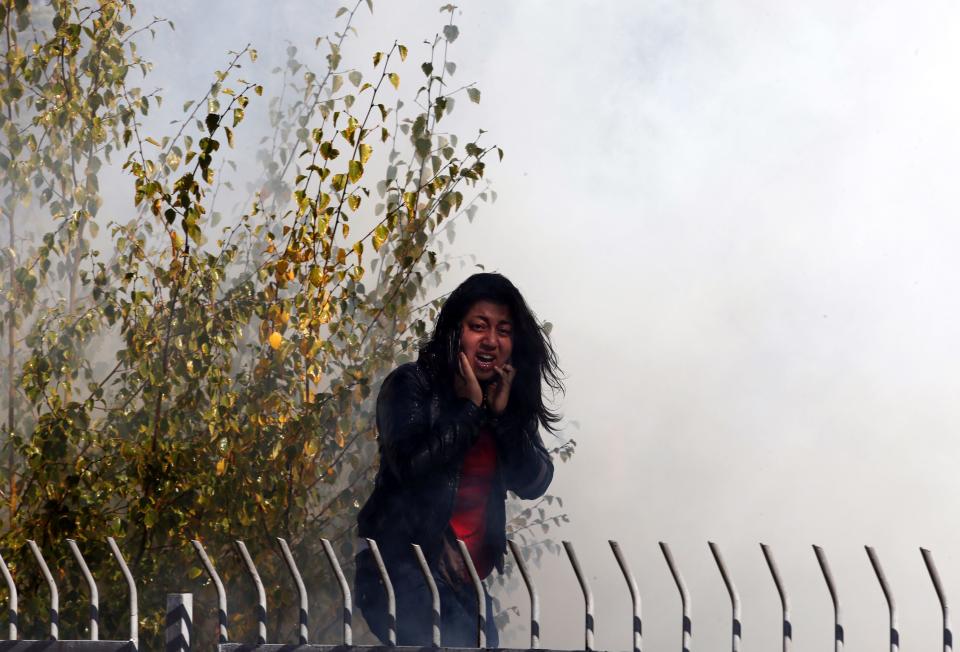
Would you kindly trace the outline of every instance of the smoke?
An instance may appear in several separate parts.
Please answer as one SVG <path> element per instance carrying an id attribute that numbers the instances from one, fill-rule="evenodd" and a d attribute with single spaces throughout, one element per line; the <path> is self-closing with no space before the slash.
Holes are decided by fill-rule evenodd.
<path id="1" fill-rule="evenodd" d="M 629 643 L 629 599 L 605 539 L 619 538 L 638 578 L 643 600 L 646 648 L 679 645 L 681 605 L 655 542 L 669 541 L 693 596 L 694 647 L 722 649 L 729 641 L 729 602 L 706 546 L 709 538 L 721 546 L 744 601 L 744 646 L 753 650 L 779 645 L 779 603 L 757 543 L 770 543 L 794 600 L 795 650 L 825 649 L 833 640 L 830 601 L 809 544 L 824 545 L 844 600 L 848 649 L 874 649 L 886 643 L 886 607 L 861 545 L 875 544 L 900 605 L 903 645 L 918 648 L 939 645 L 939 612 L 916 547 L 931 546 L 950 594 L 960 577 L 952 510 L 960 485 L 953 471 L 960 420 L 954 336 L 960 326 L 955 249 L 960 100 L 955 81 L 957 7 L 943 1 L 908 7 L 901 3 L 607 2 L 487 2 L 463 2 L 457 53 L 458 79 L 478 82 L 484 94 L 480 107 L 461 101 L 453 118 L 479 122 L 506 151 L 504 162 L 490 170 L 500 200 L 471 225 L 461 225 L 451 250 L 504 273 L 516 282 L 540 317 L 550 321 L 568 381 L 561 407 L 580 446 L 572 461 L 559 467 L 553 491 L 563 496 L 573 523 L 556 534 L 572 540 L 598 594 L 597 649 L 624 649 Z M 281 62 L 288 39 L 305 50 L 328 27 L 334 4 L 290 2 L 268 7 L 258 3 L 206 3 L 203 21 L 193 5 L 161 3 L 141 9 L 173 18 L 178 30 L 158 36 L 148 56 L 158 62 L 153 78 L 173 105 L 196 96 L 226 52 L 251 42 L 261 51 L 260 74 Z M 544 590 L 543 646 L 579 647 L 581 599 L 571 569 L 559 558 L 536 572 Z M 350 47 L 361 53 L 388 47 L 396 37 L 412 47 L 440 26 L 436 6 L 379 2 Z M 523 644 L 526 630 L 520 625 L 503 643 Z"/>

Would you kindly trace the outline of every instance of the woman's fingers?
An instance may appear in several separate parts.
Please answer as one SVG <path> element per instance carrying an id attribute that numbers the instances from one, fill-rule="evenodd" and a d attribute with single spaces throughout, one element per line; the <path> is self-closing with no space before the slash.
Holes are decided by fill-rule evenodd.
<path id="1" fill-rule="evenodd" d="M 482 402 L 483 398 L 482 390 L 466 355 L 462 351 L 458 354 L 461 379 L 465 384 L 465 397 L 471 400 L 479 406 Z"/>

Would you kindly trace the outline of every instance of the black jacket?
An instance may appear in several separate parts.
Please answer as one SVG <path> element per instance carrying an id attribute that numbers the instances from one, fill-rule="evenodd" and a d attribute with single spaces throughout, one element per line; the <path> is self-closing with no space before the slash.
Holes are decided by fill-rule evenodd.
<path id="1" fill-rule="evenodd" d="M 358 535 L 376 540 L 388 566 L 415 563 L 410 544 L 418 542 L 433 569 L 441 550 L 443 538 L 451 517 L 464 456 L 476 440 L 483 425 L 493 433 L 497 449 L 497 470 L 487 509 L 487 548 L 497 568 L 502 570 L 505 547 L 505 494 L 508 489 L 523 499 L 537 498 L 545 492 L 553 476 L 553 464 L 537 430 L 537 418 L 531 418 L 522 423 L 507 410 L 503 417 L 495 418 L 469 400 L 455 396 L 451 387 L 438 387 L 419 363 L 407 363 L 394 370 L 384 381 L 377 399 L 380 463 L 373 492 L 358 516 Z"/>

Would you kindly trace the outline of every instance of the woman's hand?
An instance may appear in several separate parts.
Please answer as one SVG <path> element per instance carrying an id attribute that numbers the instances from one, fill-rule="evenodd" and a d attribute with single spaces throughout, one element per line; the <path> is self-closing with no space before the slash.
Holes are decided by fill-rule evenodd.
<path id="1" fill-rule="evenodd" d="M 482 404 L 483 398 L 483 392 L 473 370 L 465 353 L 459 352 L 459 373 L 456 377 L 454 382 L 456 395 L 471 401 L 478 407 Z"/>
<path id="2" fill-rule="evenodd" d="M 487 400 L 488 406 L 493 413 L 498 416 L 503 414 L 507 406 L 512 383 L 516 373 L 515 369 L 511 364 L 506 364 L 501 367 L 493 367 L 500 377 L 488 387 Z"/>

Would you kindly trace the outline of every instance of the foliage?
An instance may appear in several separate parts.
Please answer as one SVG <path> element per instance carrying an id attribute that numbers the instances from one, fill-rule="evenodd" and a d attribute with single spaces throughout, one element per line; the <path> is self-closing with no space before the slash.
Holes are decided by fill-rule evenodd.
<path id="1" fill-rule="evenodd" d="M 339 32 L 317 42 L 328 49 L 326 70 L 314 71 L 299 60 L 293 45 L 275 86 L 238 77 L 253 48 L 234 53 L 202 99 L 185 104 L 176 134 L 154 138 L 143 132 L 143 119 L 162 99 L 132 86 L 133 72 L 148 75 L 150 65 L 137 54 L 137 39 L 167 22 L 156 18 L 137 27 L 133 0 L 56 0 L 41 8 L 20 0 L 5 0 L 0 12 L 7 48 L 2 87 L 0 185 L 9 238 L 1 272 L 7 307 L 7 477 L 2 490 L 3 550 L 14 550 L 12 566 L 26 584 L 22 628 L 39 638 L 43 596 L 22 542 L 35 538 L 55 568 L 70 568 L 63 539 L 76 538 L 103 583 L 123 587 L 102 541 L 116 536 L 134 569 L 141 594 L 144 645 L 155 648 L 162 625 L 162 594 L 177 588 L 196 588 L 202 579 L 187 538 L 200 537 L 227 580 L 242 576 L 230 548 L 234 539 L 245 539 L 264 575 L 283 576 L 275 536 L 286 537 L 299 560 L 321 559 L 319 536 L 334 540 L 343 559 L 350 559 L 356 508 L 368 490 L 376 459 L 370 395 L 384 374 L 412 351 L 437 312 L 429 291 L 447 268 L 438 236 L 461 214 L 472 218 L 479 202 L 496 198 L 484 181 L 486 161 L 500 149 L 438 130 L 460 96 L 479 103 L 481 93 L 472 85 L 451 87 L 455 66 L 446 53 L 459 34 L 451 4 L 442 33 L 427 41 L 421 85 L 404 104 L 397 66 L 410 52 L 398 42 L 372 56 L 372 67 L 344 68 L 340 49 L 364 0 L 338 11 Z M 251 196 L 225 218 L 215 207 L 220 189 L 237 187 L 252 171 L 229 159 L 249 105 L 274 86 L 280 92 L 267 102 L 273 131 L 258 148 Z M 108 253 L 97 251 L 104 170 L 117 165 L 133 178 L 134 204 L 126 219 L 102 223 Z M 83 586 L 78 573 L 63 571 L 66 628 L 80 622 Z M 279 586 L 268 596 L 277 640 L 289 638 L 296 620 Z M 101 603 L 105 637 L 123 633 L 123 598 Z M 303 566 L 308 586 L 332 586 L 324 564 Z M 239 636 L 249 623 L 237 616 L 230 624 Z"/>

